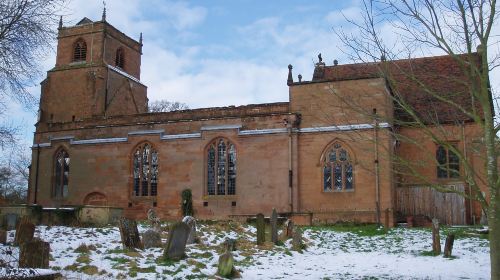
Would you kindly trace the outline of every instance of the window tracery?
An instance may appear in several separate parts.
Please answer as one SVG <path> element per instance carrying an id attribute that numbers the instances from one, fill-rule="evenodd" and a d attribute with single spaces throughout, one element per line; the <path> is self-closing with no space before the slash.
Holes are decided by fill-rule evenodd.
<path id="1" fill-rule="evenodd" d="M 133 155 L 133 196 L 157 196 L 158 176 L 158 163 L 159 159 L 157 151 L 153 148 L 151 144 L 145 143 L 136 148 Z"/>
<path id="2" fill-rule="evenodd" d="M 223 138 L 218 138 L 210 144 L 207 150 L 207 195 L 235 195 L 236 191 L 236 150 L 235 145 Z"/>
<path id="3" fill-rule="evenodd" d="M 69 188 L 68 190 L 69 176 L 70 158 L 68 153 L 64 149 L 60 149 L 56 154 L 55 159 L 55 177 L 53 195 L 55 197 L 61 197 L 63 198 L 68 196 Z"/>
<path id="4" fill-rule="evenodd" d="M 125 60 L 123 47 L 122 49 L 121 47 L 117 49 L 115 59 L 115 65 L 120 68 L 124 69 L 124 66 Z"/>
<path id="5" fill-rule="evenodd" d="M 87 46 L 84 40 L 82 39 L 78 39 L 80 40 L 77 40 L 74 46 L 73 59 L 73 61 L 77 62 L 80 61 L 86 61 L 87 47 Z"/>
<path id="6" fill-rule="evenodd" d="M 339 143 L 334 143 L 331 149 L 327 151 L 323 165 L 323 189 L 325 192 L 340 191 L 352 191 L 354 187 L 353 182 L 353 165 L 350 158 L 347 150 Z"/>

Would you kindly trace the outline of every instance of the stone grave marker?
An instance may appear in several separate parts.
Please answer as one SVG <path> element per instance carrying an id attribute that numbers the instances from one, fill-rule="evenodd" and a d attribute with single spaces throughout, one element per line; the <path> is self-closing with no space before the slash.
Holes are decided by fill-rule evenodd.
<path id="1" fill-rule="evenodd" d="M 185 216 L 182 221 L 183 222 L 187 225 L 189 226 L 190 230 L 187 241 L 187 244 L 192 244 L 196 242 L 197 236 L 197 229 L 196 220 L 194 217 L 190 216 Z"/>
<path id="2" fill-rule="evenodd" d="M 136 221 L 127 219 L 122 217 L 119 221 L 120 236 L 121 236 L 122 245 L 126 248 L 132 249 L 135 248 L 143 249 L 143 245 L 141 242 L 138 230 Z"/>
<path id="3" fill-rule="evenodd" d="M 257 238 L 257 245 L 262 245 L 265 241 L 265 226 L 264 215 L 260 213 L 258 213 L 256 219 Z"/>
<path id="4" fill-rule="evenodd" d="M 152 208 L 150 208 L 147 212 L 147 216 L 148 220 L 151 224 L 152 228 L 159 231 L 161 230 L 161 224 L 160 220 L 157 216 L 155 210 Z"/>
<path id="5" fill-rule="evenodd" d="M 7 232 L 6 230 L 0 229 L 0 244 L 4 244 L 4 246 L 7 242 Z"/>
<path id="6" fill-rule="evenodd" d="M 19 267 L 24 268 L 49 268 L 50 244 L 39 239 L 33 239 L 21 245 L 20 249 L 19 262 Z"/>
<path id="7" fill-rule="evenodd" d="M 17 226 L 17 224 L 19 220 L 19 216 L 17 214 L 11 213 L 7 213 L 9 214 L 5 214 L 3 218 L 3 228 L 8 231 L 11 230 L 15 230 Z"/>
<path id="8" fill-rule="evenodd" d="M 444 257 L 451 257 L 452 253 L 453 246 L 455 237 L 455 234 L 453 233 L 449 233 L 447 236 L 445 243 L 444 253 Z"/>
<path id="9" fill-rule="evenodd" d="M 223 241 L 224 250 L 227 251 L 234 251 L 236 250 L 236 246 L 237 240 L 235 239 L 230 238 L 226 238 L 224 242 Z"/>
<path id="10" fill-rule="evenodd" d="M 144 248 L 151 248 L 158 247 L 162 247 L 161 235 L 160 232 L 157 231 L 152 229 L 149 229 L 143 233 L 142 236 L 142 237 Z"/>
<path id="11" fill-rule="evenodd" d="M 435 255 L 439 255 L 441 252 L 440 238 L 439 229 L 439 223 L 438 219 L 434 219 L 436 218 L 432 219 L 432 238 L 433 242 L 432 244 L 433 252 Z"/>
<path id="12" fill-rule="evenodd" d="M 185 255 L 185 249 L 187 240 L 189 235 L 190 229 L 188 225 L 182 222 L 177 222 L 179 223 L 174 224 L 171 229 L 168 236 L 168 240 L 164 252 L 164 259 L 178 260 L 182 259 Z"/>
<path id="13" fill-rule="evenodd" d="M 29 217 L 24 216 L 21 220 L 18 225 L 16 230 L 14 244 L 19 245 L 21 245 L 33 239 L 35 231 L 35 225 L 30 221 Z"/>
<path id="14" fill-rule="evenodd" d="M 278 229 L 277 220 L 278 218 L 277 213 L 275 208 L 273 208 L 273 209 L 270 220 L 271 232 L 271 240 L 275 245 L 278 241 Z"/>
<path id="15" fill-rule="evenodd" d="M 232 275 L 234 267 L 234 259 L 231 252 L 227 251 L 219 257 L 217 274 L 220 276 L 230 278 Z"/>
<path id="16" fill-rule="evenodd" d="M 293 231 L 294 225 L 293 221 L 288 219 L 285 223 L 285 226 L 284 235 L 286 239 L 294 237 L 293 236 Z"/>
<path id="17" fill-rule="evenodd" d="M 292 250 L 298 251 L 301 252 L 303 247 L 302 232 L 299 228 L 294 228 L 293 232 L 292 243 Z"/>

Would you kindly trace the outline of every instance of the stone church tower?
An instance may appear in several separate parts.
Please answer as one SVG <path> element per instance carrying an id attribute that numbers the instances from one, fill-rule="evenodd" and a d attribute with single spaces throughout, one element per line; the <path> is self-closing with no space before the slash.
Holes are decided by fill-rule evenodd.
<path id="1" fill-rule="evenodd" d="M 142 48 L 142 39 L 138 42 L 121 32 L 105 21 L 105 13 L 102 21 L 94 22 L 85 17 L 74 26 L 63 27 L 61 19 L 59 27 L 56 66 L 48 72 L 47 77 L 42 83 L 39 117 L 36 131 L 43 130 L 45 126 L 54 123 L 74 122 L 92 117 L 104 117 L 142 113 L 147 112 L 147 87 L 140 82 L 140 72 Z"/>

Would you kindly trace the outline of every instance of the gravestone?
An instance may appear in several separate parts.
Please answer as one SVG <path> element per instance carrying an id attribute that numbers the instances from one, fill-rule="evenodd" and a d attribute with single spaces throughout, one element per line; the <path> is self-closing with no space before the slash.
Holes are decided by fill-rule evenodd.
<path id="1" fill-rule="evenodd" d="M 160 232 L 157 231 L 152 229 L 149 229 L 143 233 L 142 236 L 142 237 L 144 248 L 147 248 L 162 247 L 161 236 Z"/>
<path id="2" fill-rule="evenodd" d="M 141 242 L 138 230 L 136 221 L 127 219 L 122 217 L 119 221 L 119 226 L 122 245 L 126 248 L 132 249 L 135 248 L 143 249 L 143 245 Z"/>
<path id="3" fill-rule="evenodd" d="M 265 241 L 265 226 L 264 215 L 260 213 L 256 215 L 256 220 L 257 238 L 257 245 L 262 245 Z"/>
<path id="4" fill-rule="evenodd" d="M 294 228 L 293 232 L 292 243 L 292 250 L 298 251 L 301 252 L 304 246 L 303 244 L 302 235 L 302 231 L 298 228 Z"/>
<path id="5" fill-rule="evenodd" d="M 293 232 L 294 224 L 292 220 L 288 220 L 285 222 L 285 226 L 284 235 L 286 239 L 294 237 L 293 236 Z"/>
<path id="6" fill-rule="evenodd" d="M 234 267 L 233 268 L 234 263 L 234 259 L 231 252 L 227 251 L 219 257 L 217 274 L 220 276 L 225 277 L 231 278 Z"/>
<path id="7" fill-rule="evenodd" d="M 189 226 L 182 222 L 177 222 L 179 223 L 174 224 L 171 229 L 168 236 L 168 240 L 164 252 L 164 258 L 172 260 L 178 260 L 182 259 L 185 255 L 185 249 L 190 230 Z"/>
<path id="8" fill-rule="evenodd" d="M 273 209 L 270 220 L 271 232 L 271 240 L 275 245 L 278 241 L 278 234 L 277 217 L 278 219 L 277 213 L 275 208 L 273 208 Z"/>
<path id="9" fill-rule="evenodd" d="M 190 216 L 185 216 L 182 221 L 184 223 L 189 226 L 190 230 L 187 241 L 187 244 L 192 244 L 196 242 L 197 235 L 197 231 L 196 220 L 194 217 Z"/>
<path id="10" fill-rule="evenodd" d="M 15 230 L 19 219 L 19 216 L 16 214 L 12 213 L 8 213 L 4 215 L 2 223 L 3 223 L 3 229 L 7 230 L 7 231 L 11 230 Z"/>
<path id="11" fill-rule="evenodd" d="M 157 216 L 155 210 L 152 208 L 150 208 L 147 212 L 147 216 L 148 220 L 151 224 L 152 228 L 159 231 L 161 230 L 161 224 L 160 220 Z"/>
<path id="12" fill-rule="evenodd" d="M 23 217 L 19 223 L 16 230 L 14 244 L 19 245 L 21 245 L 33 239 L 35 231 L 35 225 L 30 221 L 29 217 Z"/>
<path id="13" fill-rule="evenodd" d="M 446 239 L 445 244 L 444 253 L 444 257 L 451 257 L 452 253 L 453 246 L 455 237 L 455 234 L 453 233 L 449 233 Z"/>
<path id="14" fill-rule="evenodd" d="M 4 246 L 7 242 L 7 232 L 6 230 L 0 229 L 0 244 L 4 244 Z"/>
<path id="15" fill-rule="evenodd" d="M 225 238 L 227 239 L 223 242 L 224 250 L 227 251 L 234 251 L 236 250 L 236 246 L 237 240 L 235 239 L 229 238 Z"/>
<path id="16" fill-rule="evenodd" d="M 435 255 L 439 255 L 441 252 L 440 238 L 439 229 L 439 223 L 438 219 L 434 218 L 433 220 L 432 218 L 432 235 L 433 245 L 432 243 L 433 252 Z"/>
<path id="17" fill-rule="evenodd" d="M 24 268 L 49 268 L 50 244 L 39 239 L 33 239 L 21 245 L 20 249 L 19 260 L 19 267 Z"/>

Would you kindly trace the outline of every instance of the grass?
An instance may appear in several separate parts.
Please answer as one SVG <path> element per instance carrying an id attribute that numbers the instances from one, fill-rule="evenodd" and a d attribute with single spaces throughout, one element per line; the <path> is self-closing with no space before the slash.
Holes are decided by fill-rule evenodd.
<path id="1" fill-rule="evenodd" d="M 372 236 L 384 235 L 388 232 L 386 228 L 380 226 L 375 224 L 366 224 L 344 223 L 337 223 L 339 224 L 320 226 L 307 226 L 302 229 L 309 229 L 315 231 L 322 230 L 329 231 L 348 232 L 353 233 L 359 236 L 365 236 L 363 237 Z"/>

